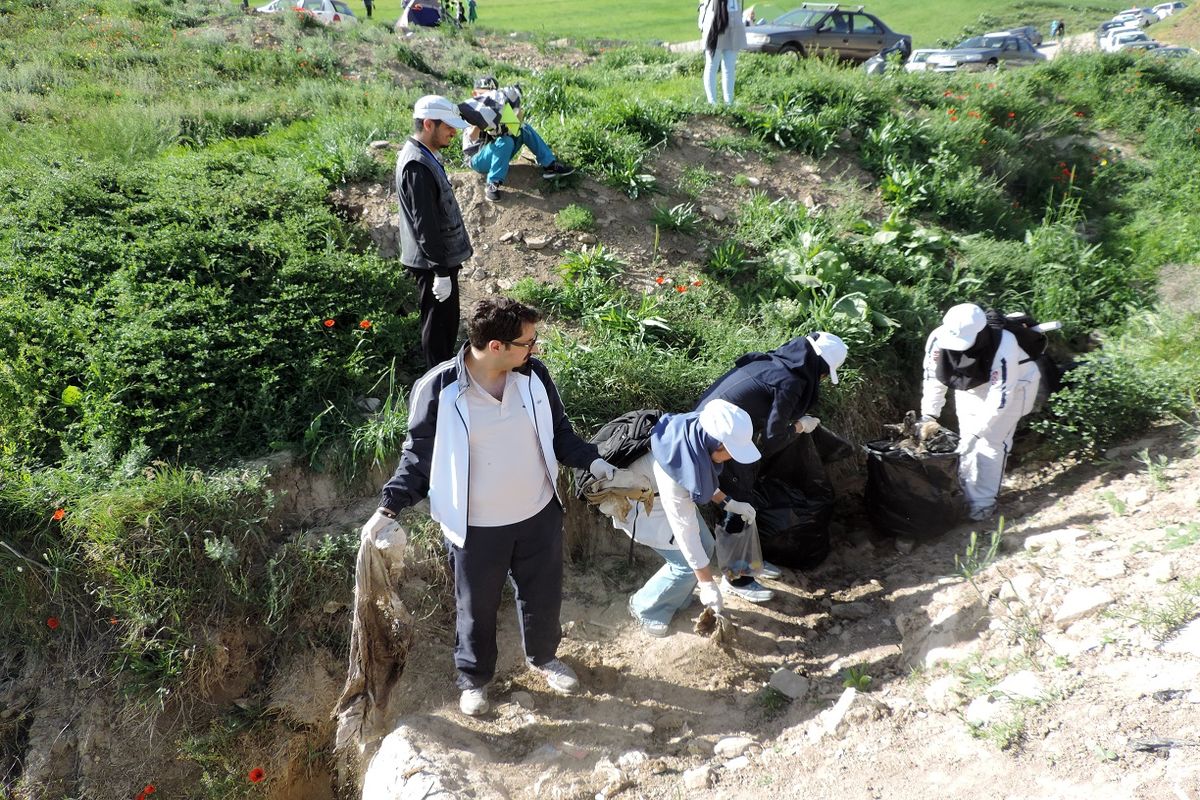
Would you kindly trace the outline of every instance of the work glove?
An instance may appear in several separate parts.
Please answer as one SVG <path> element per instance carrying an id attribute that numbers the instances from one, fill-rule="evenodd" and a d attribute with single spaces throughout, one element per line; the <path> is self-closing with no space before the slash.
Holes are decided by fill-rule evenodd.
<path id="1" fill-rule="evenodd" d="M 754 524 L 756 517 L 756 511 L 753 506 L 746 502 L 733 499 L 728 499 L 724 505 L 724 510 L 739 516 L 744 520 L 746 524 Z"/>
<path id="2" fill-rule="evenodd" d="M 361 538 L 373 541 L 377 548 L 381 550 L 395 548 L 400 551 L 404 549 L 407 539 L 407 534 L 397 521 L 377 509 L 361 530 Z"/>
<path id="3" fill-rule="evenodd" d="M 589 470 L 596 479 L 612 479 L 615 475 L 617 468 L 613 465 L 601 458 L 597 458 L 590 465 Z"/>
<path id="4" fill-rule="evenodd" d="M 939 419 L 935 416 L 927 414 L 923 414 L 918 418 L 918 423 L 923 424 L 931 422 L 937 423 Z"/>
<path id="5" fill-rule="evenodd" d="M 797 433 L 802 434 L 811 434 L 820 423 L 820 419 L 809 415 L 805 415 L 798 420 L 795 425 Z"/>
<path id="6" fill-rule="evenodd" d="M 699 596 L 702 604 L 716 613 L 723 613 L 723 598 L 719 587 L 715 580 L 699 581 Z"/>
<path id="7" fill-rule="evenodd" d="M 438 302 L 444 302 L 449 298 L 452 292 L 452 281 L 450 276 L 439 276 L 434 279 L 432 287 L 432 294 Z"/>

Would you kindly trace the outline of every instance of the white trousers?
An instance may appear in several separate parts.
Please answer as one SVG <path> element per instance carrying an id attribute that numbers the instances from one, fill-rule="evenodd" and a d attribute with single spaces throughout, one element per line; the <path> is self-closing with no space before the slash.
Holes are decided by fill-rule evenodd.
<path id="1" fill-rule="evenodd" d="M 1040 375 L 1035 365 L 1031 363 L 1023 366 L 1021 378 L 1014 383 L 1012 392 L 1005 407 L 995 414 L 985 413 L 981 396 L 974 393 L 961 391 L 954 394 L 961 435 L 959 476 L 970 514 L 985 513 L 995 505 L 1001 486 L 1007 458 L 1011 450 L 1015 430 L 1020 419 L 1031 410 L 1037 394 Z"/>
<path id="2" fill-rule="evenodd" d="M 718 50 L 711 52 L 706 50 L 703 78 L 707 100 L 709 104 L 716 104 L 716 72 L 719 64 L 722 75 L 722 87 L 724 102 L 729 105 L 733 102 L 734 90 L 734 75 L 737 50 Z"/>

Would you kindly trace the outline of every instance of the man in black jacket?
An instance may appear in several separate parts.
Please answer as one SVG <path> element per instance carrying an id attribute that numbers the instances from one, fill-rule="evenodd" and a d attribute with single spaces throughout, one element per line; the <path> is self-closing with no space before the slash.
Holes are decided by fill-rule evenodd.
<path id="1" fill-rule="evenodd" d="M 458 130 L 467 127 L 456 106 L 447 98 L 431 95 L 419 98 L 414 108 L 414 135 L 406 141 L 397 158 L 396 189 L 399 207 L 399 227 L 402 262 L 416 281 L 419 291 L 421 339 L 427 369 L 454 356 L 460 317 L 458 285 L 458 275 L 462 264 L 473 255 L 473 250 L 439 151 L 449 144 Z"/>

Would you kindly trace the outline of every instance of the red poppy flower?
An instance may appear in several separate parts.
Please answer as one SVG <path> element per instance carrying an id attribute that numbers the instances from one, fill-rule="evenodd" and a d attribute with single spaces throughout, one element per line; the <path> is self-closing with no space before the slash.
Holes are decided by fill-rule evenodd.
<path id="1" fill-rule="evenodd" d="M 1077 111 L 1073 113 L 1075 117 L 1077 117 L 1081 118 L 1085 116 L 1085 113 L 1081 111 Z"/>
<path id="2" fill-rule="evenodd" d="M 699 280 L 696 280 L 692 282 L 692 286 L 697 287 L 703 286 L 702 285 L 703 281 Z"/>
<path id="3" fill-rule="evenodd" d="M 946 91 L 945 91 L 943 96 L 945 97 L 949 97 L 953 96 L 953 92 L 948 90 Z"/>
<path id="4" fill-rule="evenodd" d="M 332 328 L 335 324 L 335 319 L 325 319 L 323 323 L 324 327 L 328 328 Z"/>
<path id="5" fill-rule="evenodd" d="M 359 322 L 359 327 L 364 330 L 371 328 L 372 324 L 369 320 L 363 320 Z"/>
<path id="6" fill-rule="evenodd" d="M 135 798 L 135 800 L 147 800 L 147 798 L 144 792 L 138 794 Z"/>
<path id="7" fill-rule="evenodd" d="M 247 775 L 248 780 L 252 783 L 258 783 L 264 780 L 266 776 L 264 770 L 259 767 L 254 767 Z"/>
<path id="8" fill-rule="evenodd" d="M 662 285 L 666 283 L 666 278 L 663 276 L 658 276 L 655 280 L 658 285 Z"/>
<path id="9" fill-rule="evenodd" d="M 46 621 L 48 628 L 52 630 L 57 630 L 60 626 L 60 622 L 57 617 L 51 616 Z"/>
<path id="10" fill-rule="evenodd" d="M 116 617 L 110 617 L 109 622 L 110 626 L 114 626 L 116 625 L 118 621 Z"/>
<path id="11" fill-rule="evenodd" d="M 61 521 L 65 516 L 65 509 L 59 508 L 53 512 L 52 516 L 52 520 L 56 522 Z"/>
<path id="12" fill-rule="evenodd" d="M 683 293 L 687 291 L 687 287 L 682 285 L 679 285 L 675 287 L 675 289 L 678 293 Z"/>
<path id="13" fill-rule="evenodd" d="M 985 138 L 983 138 L 980 140 L 980 144 L 982 145 L 986 145 L 988 142 L 989 141 Z"/>
<path id="14" fill-rule="evenodd" d="M 953 115 L 957 113 L 957 109 L 954 107 L 950 107 L 947 112 L 949 115 Z"/>
<path id="15" fill-rule="evenodd" d="M 955 122 L 959 121 L 957 116 L 951 116 L 950 119 L 950 121 Z"/>
<path id="16" fill-rule="evenodd" d="M 1073 172 L 1069 169 L 1063 169 L 1062 171 L 1062 175 L 1066 177 L 1066 176 L 1070 176 Z"/>
<path id="17" fill-rule="evenodd" d="M 142 793 L 147 796 L 152 794 L 156 791 L 156 787 L 152 784 L 148 784 L 143 788 Z"/>
<path id="18" fill-rule="evenodd" d="M 1009 119 L 1014 119 L 1016 115 L 1015 112 L 1014 112 L 1009 111 L 1007 115 Z"/>

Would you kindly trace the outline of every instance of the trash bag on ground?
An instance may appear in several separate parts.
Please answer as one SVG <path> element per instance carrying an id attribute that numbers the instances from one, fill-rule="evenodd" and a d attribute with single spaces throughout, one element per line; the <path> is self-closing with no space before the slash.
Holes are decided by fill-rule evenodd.
<path id="1" fill-rule="evenodd" d="M 762 568 L 763 557 L 756 523 L 741 524 L 741 517 L 730 514 L 724 523 L 716 527 L 716 547 L 718 564 L 724 576 L 732 580 L 736 578 L 756 575 Z"/>
<path id="2" fill-rule="evenodd" d="M 752 502 L 757 512 L 756 523 L 764 559 L 780 566 L 801 570 L 814 568 L 828 556 L 830 549 L 829 524 L 833 516 L 834 492 L 813 436 L 801 436 L 765 465 L 756 485 Z"/>
<path id="3" fill-rule="evenodd" d="M 889 438 L 866 443 L 863 447 L 868 457 L 865 499 L 868 517 L 879 532 L 885 535 L 924 540 L 936 538 L 954 526 L 963 518 L 966 506 L 958 475 L 957 434 L 942 428 L 928 447 L 913 447 L 913 439 Z"/>

